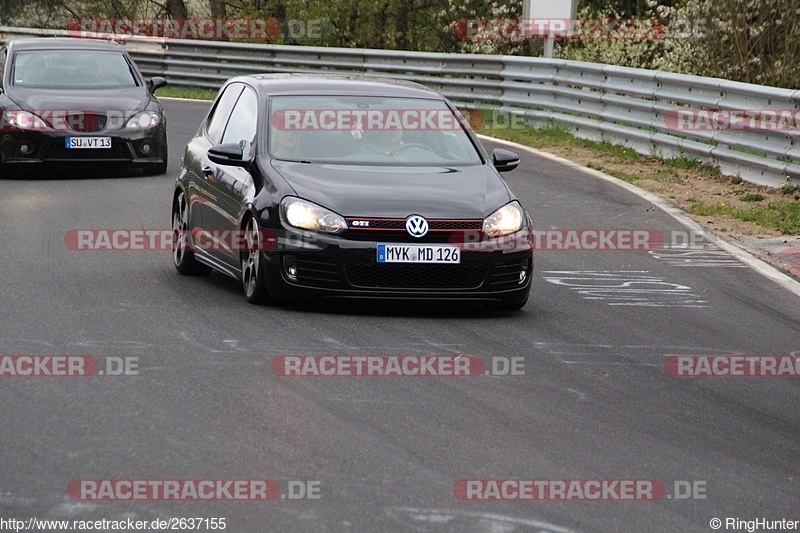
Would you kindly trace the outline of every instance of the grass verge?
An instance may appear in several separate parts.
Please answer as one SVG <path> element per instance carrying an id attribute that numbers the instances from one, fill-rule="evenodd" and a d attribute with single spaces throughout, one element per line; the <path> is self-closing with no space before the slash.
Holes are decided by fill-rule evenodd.
<path id="1" fill-rule="evenodd" d="M 201 100 L 213 100 L 219 91 L 216 90 L 196 88 L 176 87 L 167 86 L 157 89 L 156 94 L 157 97 L 166 97 L 183 98 Z"/>
<path id="2" fill-rule="evenodd" d="M 726 215 L 739 220 L 755 223 L 762 227 L 775 229 L 786 235 L 796 235 L 800 226 L 800 202 L 794 201 L 787 201 L 775 200 L 763 205 L 756 205 L 744 207 L 734 207 L 726 203 L 712 204 L 702 201 L 691 202 L 691 212 L 701 216 Z"/>

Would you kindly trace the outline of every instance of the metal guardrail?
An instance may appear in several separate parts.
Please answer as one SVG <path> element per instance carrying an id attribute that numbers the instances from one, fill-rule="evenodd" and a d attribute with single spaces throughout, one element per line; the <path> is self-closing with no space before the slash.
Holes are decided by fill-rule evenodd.
<path id="1" fill-rule="evenodd" d="M 669 157 L 689 156 L 718 165 L 725 174 L 737 175 L 748 181 L 771 186 L 800 181 L 800 129 L 677 129 L 670 117 L 685 110 L 732 111 L 752 110 L 800 112 L 800 91 L 775 88 L 702 77 L 581 62 L 523 57 L 271 45 L 126 36 L 119 36 L 146 76 L 164 75 L 172 86 L 216 89 L 229 77 L 247 73 L 287 73 L 302 72 L 357 73 L 415 81 L 442 93 L 462 108 L 490 108 L 524 117 L 533 126 L 560 124 L 577 136 L 627 146 L 642 154 Z M 68 31 L 0 27 L 0 40 L 25 37 L 68 36 Z"/>

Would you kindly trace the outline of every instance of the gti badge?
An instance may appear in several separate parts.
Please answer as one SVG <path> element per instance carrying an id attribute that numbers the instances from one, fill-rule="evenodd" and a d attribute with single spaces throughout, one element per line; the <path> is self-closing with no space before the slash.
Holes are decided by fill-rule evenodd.
<path id="1" fill-rule="evenodd" d="M 428 221 L 424 217 L 417 215 L 410 215 L 406 221 L 406 231 L 413 237 L 420 238 L 426 235 L 429 229 Z"/>

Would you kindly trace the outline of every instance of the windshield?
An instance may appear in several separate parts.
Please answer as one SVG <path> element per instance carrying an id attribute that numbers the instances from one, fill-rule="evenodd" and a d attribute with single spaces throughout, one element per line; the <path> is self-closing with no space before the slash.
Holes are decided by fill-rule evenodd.
<path id="1" fill-rule="evenodd" d="M 123 54 L 115 51 L 87 50 L 37 50 L 16 52 L 14 60 L 12 84 L 16 86 L 42 88 L 115 88 L 136 87 L 138 83 L 131 67 Z"/>
<path id="2" fill-rule="evenodd" d="M 269 117 L 269 155 L 276 159 L 314 163 L 329 163 L 375 165 L 468 165 L 481 164 L 480 155 L 466 133 L 461 121 L 444 101 L 412 98 L 353 96 L 281 96 L 271 98 Z"/>

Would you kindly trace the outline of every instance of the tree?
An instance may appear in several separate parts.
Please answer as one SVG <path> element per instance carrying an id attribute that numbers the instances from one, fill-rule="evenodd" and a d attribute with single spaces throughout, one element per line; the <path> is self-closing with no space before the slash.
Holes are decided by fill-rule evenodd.
<path id="1" fill-rule="evenodd" d="M 226 4 L 224 0 L 209 0 L 209 4 L 211 16 L 215 18 L 227 18 L 227 8 Z"/>
<path id="2" fill-rule="evenodd" d="M 168 17 L 175 18 L 189 18 L 188 10 L 186 6 L 184 0 L 166 0 L 166 13 Z"/>
<path id="3" fill-rule="evenodd" d="M 670 21 L 669 27 L 674 27 L 674 33 L 666 35 L 664 55 L 655 62 L 655 66 L 663 69 L 766 85 L 793 88 L 800 88 L 800 73 L 796 67 L 797 59 L 800 55 L 800 0 L 688 0 L 681 7 L 664 11 Z"/>

